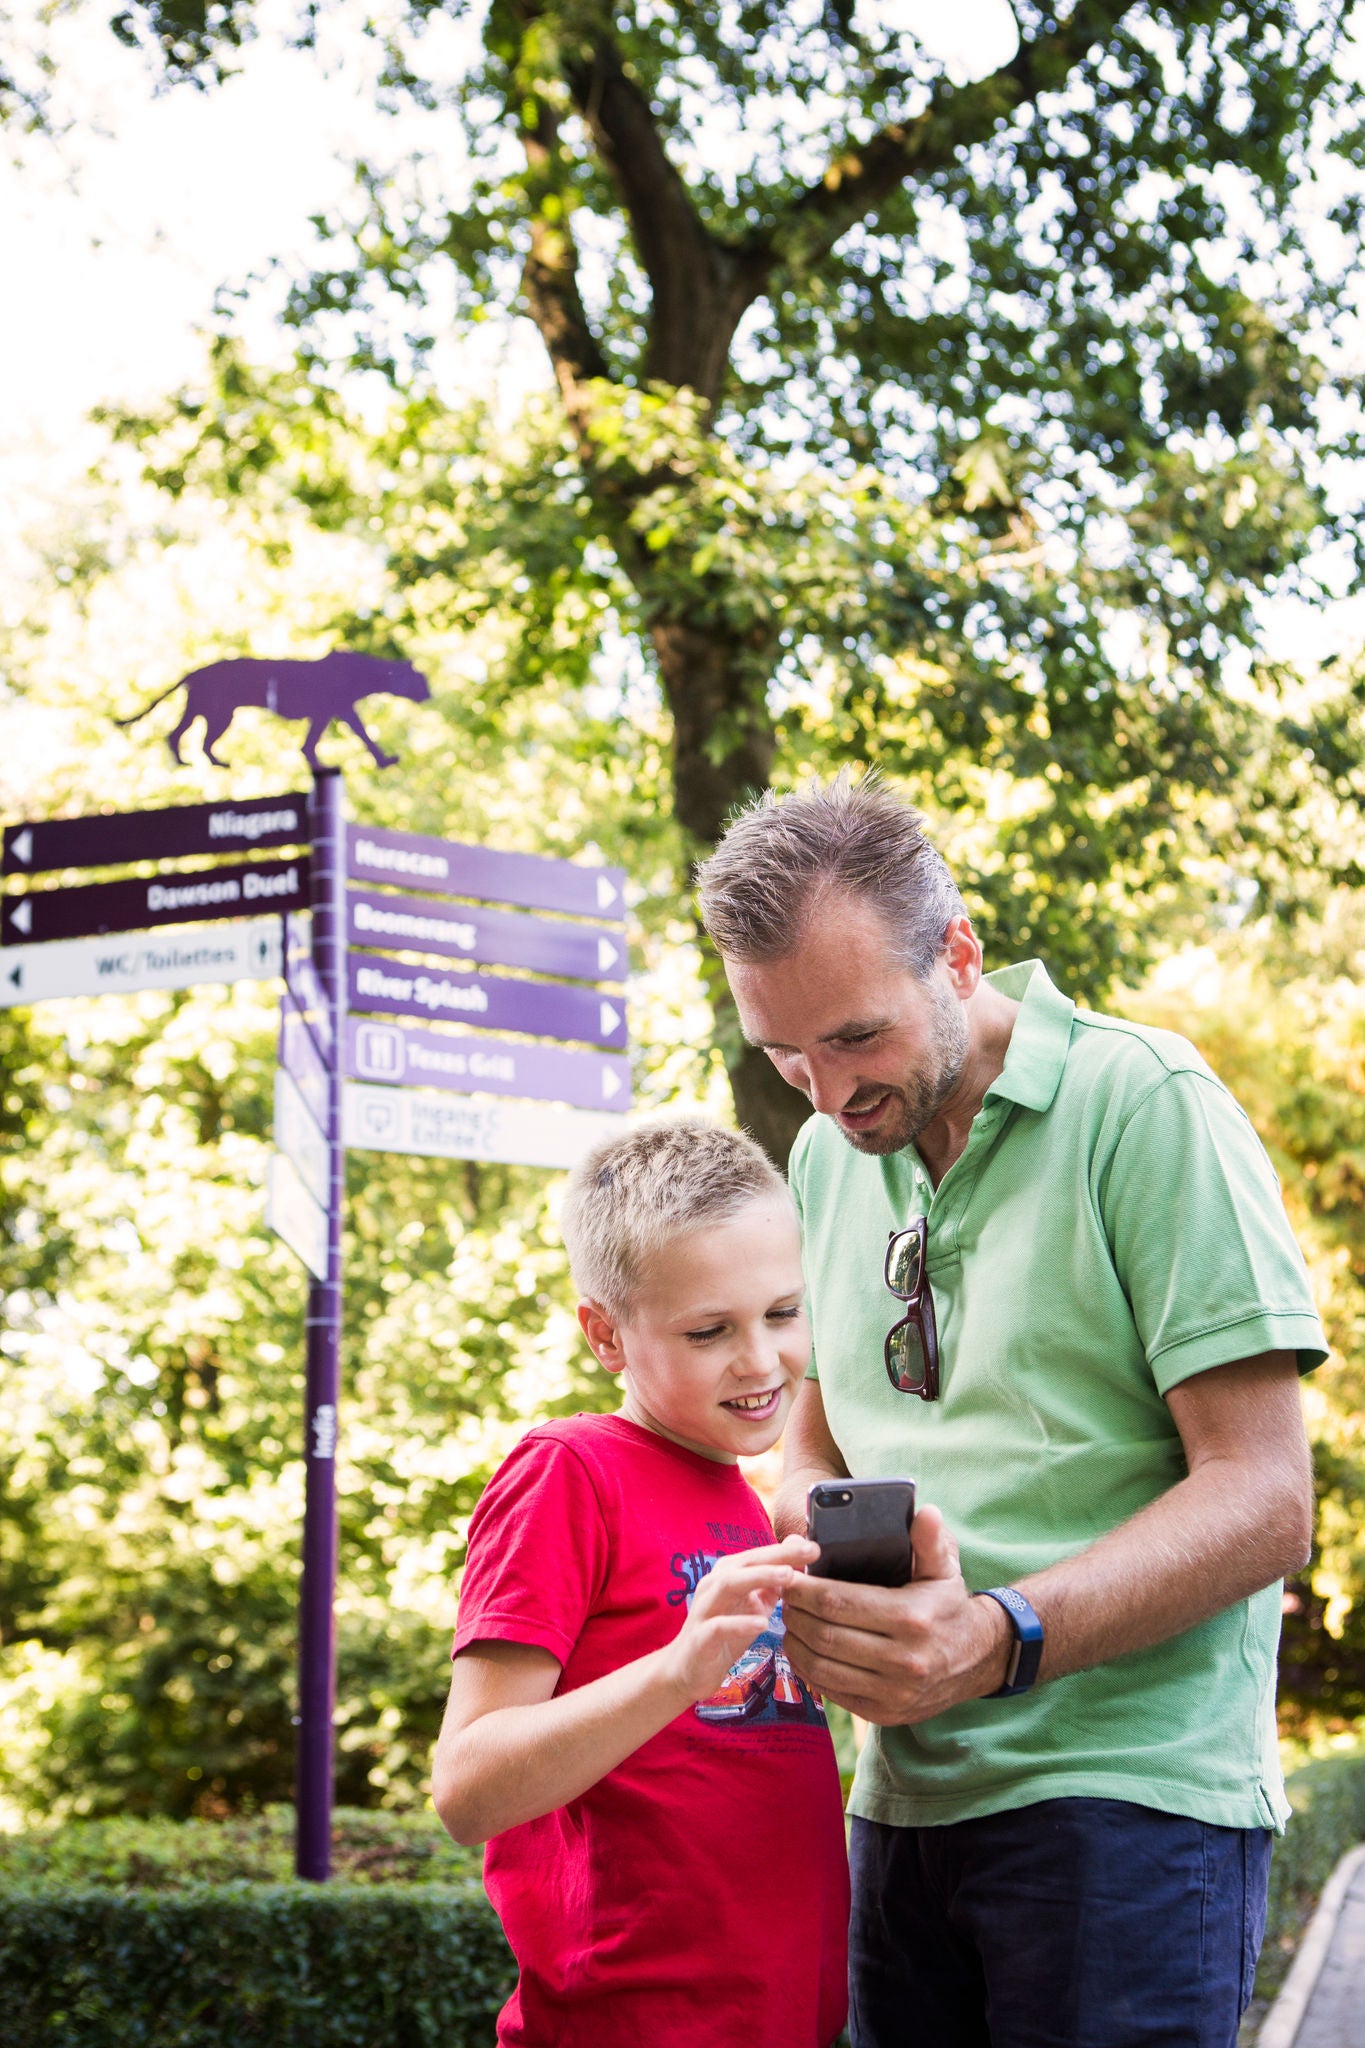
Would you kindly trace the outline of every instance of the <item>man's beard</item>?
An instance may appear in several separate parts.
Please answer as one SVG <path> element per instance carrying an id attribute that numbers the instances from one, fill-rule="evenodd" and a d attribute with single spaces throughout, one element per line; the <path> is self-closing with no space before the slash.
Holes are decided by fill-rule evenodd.
<path id="1" fill-rule="evenodd" d="M 841 1132 L 852 1147 L 865 1154 L 882 1157 L 906 1148 L 936 1118 L 958 1087 L 965 1065 L 970 1036 L 963 1003 L 935 980 L 928 984 L 932 1006 L 928 1044 L 923 1067 L 890 1091 L 891 1099 L 884 1120 L 873 1130 L 862 1133 Z M 856 1098 L 845 1107 L 856 1110 L 859 1106 Z M 865 1107 L 877 1098 L 874 1091 Z"/>

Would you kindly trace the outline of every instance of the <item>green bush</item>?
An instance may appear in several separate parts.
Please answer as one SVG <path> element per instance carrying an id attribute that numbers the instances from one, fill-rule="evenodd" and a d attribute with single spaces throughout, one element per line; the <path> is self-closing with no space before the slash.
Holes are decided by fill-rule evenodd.
<path id="1" fill-rule="evenodd" d="M 285 1883 L 293 1874 L 294 1815 L 290 1807 L 278 1806 L 259 1814 L 219 1820 L 91 1819 L 10 1835 L 0 1834 L 0 1891 L 19 1885 L 175 1889 L 194 1884 L 242 1881 Z M 340 1808 L 333 1813 L 333 1876 L 340 1881 L 363 1884 L 430 1881 L 478 1886 L 481 1852 L 455 1846 L 432 1813 L 404 1813 Z"/>
<path id="2" fill-rule="evenodd" d="M 487 2048 L 515 1975 L 512 1959 L 479 1881 L 480 1854 L 449 1842 L 434 1816 L 338 1809 L 333 1823 L 334 1882 L 324 1886 L 292 1882 L 293 1814 L 287 1807 L 223 1821 L 92 1820 L 0 1838 L 0 2028 L 7 2048 L 223 2048 L 267 2044 L 276 2048 Z"/>
<path id="3" fill-rule="evenodd" d="M 486 1902 L 463 1888 L 437 1885 L 268 1885 L 237 1882 L 164 1891 L 39 1887 L 0 1891 L 0 2000 L 7 2048 L 223 2048 L 285 2048 L 487 2048 L 516 1972 L 498 1924 Z"/>
<path id="4" fill-rule="evenodd" d="M 1283 1981 L 1308 1916 L 1338 1860 L 1354 1845 L 1365 1839 L 1365 1750 L 1309 1764 L 1288 1776 L 1287 1788 L 1294 1815 L 1283 1838 L 1276 1843 L 1272 1861 L 1266 1934 L 1256 1984 L 1257 1998 L 1273 1998 Z"/>

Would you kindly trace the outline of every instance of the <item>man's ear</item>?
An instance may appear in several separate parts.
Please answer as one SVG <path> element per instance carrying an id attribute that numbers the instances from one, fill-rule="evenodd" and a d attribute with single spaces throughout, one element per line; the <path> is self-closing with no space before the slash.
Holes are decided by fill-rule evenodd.
<path id="1" fill-rule="evenodd" d="M 964 1001 L 974 993 L 982 978 L 983 955 L 980 943 L 968 918 L 963 914 L 950 921 L 945 930 L 944 947 L 949 974 L 955 993 Z"/>
<path id="2" fill-rule="evenodd" d="M 609 1372 L 620 1372 L 625 1366 L 624 1352 L 621 1346 L 618 1323 L 599 1304 L 589 1299 L 581 1299 L 577 1311 L 578 1320 L 588 1343 L 599 1363 Z"/>

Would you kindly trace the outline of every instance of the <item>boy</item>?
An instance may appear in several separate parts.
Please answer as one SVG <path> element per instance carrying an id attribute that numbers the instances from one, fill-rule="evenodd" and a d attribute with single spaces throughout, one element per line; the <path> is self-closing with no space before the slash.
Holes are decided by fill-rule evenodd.
<path id="1" fill-rule="evenodd" d="M 571 1175 L 562 1218 L 587 1341 L 604 1368 L 624 1378 L 620 1413 L 555 1421 L 529 1432 L 492 1480 L 471 1523 L 450 1697 L 432 1774 L 436 1810 L 457 1841 L 489 1841 L 484 1878 L 520 1966 L 519 1986 L 498 2020 L 501 2048 L 712 2048 L 723 2038 L 751 2048 L 828 2048 L 844 2024 L 847 1876 L 838 1775 L 821 1708 L 782 1656 L 776 1602 L 818 1550 L 796 1535 L 777 1546 L 765 1511 L 735 1462 L 776 1442 L 809 1358 L 797 1219 L 784 1183 L 758 1147 L 736 1133 L 693 1121 L 639 1128 L 597 1146 Z"/>

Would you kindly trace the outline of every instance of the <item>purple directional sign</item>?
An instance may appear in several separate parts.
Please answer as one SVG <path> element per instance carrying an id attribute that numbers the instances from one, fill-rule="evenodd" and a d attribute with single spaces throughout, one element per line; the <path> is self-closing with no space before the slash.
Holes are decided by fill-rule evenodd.
<path id="1" fill-rule="evenodd" d="M 320 1131 L 326 1132 L 328 1116 L 328 1068 L 316 1042 L 303 1009 L 287 988 L 281 1000 L 278 1064 L 293 1078 Z"/>
<path id="2" fill-rule="evenodd" d="M 452 955 L 485 964 L 514 966 L 577 979 L 622 982 L 628 971 L 628 945 L 623 931 L 527 916 L 520 913 L 463 906 L 434 898 L 349 890 L 349 935 L 352 946 Z"/>
<path id="3" fill-rule="evenodd" d="M 590 1109 L 628 1110 L 631 1098 L 630 1062 L 621 1056 L 492 1038 L 478 1039 L 353 1017 L 347 1020 L 346 1075 L 362 1081 L 422 1085 L 463 1093 L 491 1093 L 559 1102 Z"/>
<path id="4" fill-rule="evenodd" d="M 312 919 L 290 913 L 284 920 L 284 976 L 287 989 L 295 999 L 295 1005 L 321 1051 L 330 1060 L 333 1049 L 331 1008 L 315 965 L 312 952 Z"/>
<path id="5" fill-rule="evenodd" d="M 569 986 L 472 974 L 451 970 L 427 970 L 353 951 L 348 956 L 349 1007 L 353 1010 L 456 1020 L 479 1027 L 620 1047 L 628 1043 L 623 999 Z"/>
<path id="6" fill-rule="evenodd" d="M 310 839 L 307 795 L 287 794 L 225 803 L 192 805 L 156 810 L 27 822 L 4 829 L 2 870 L 5 876 L 30 874 L 71 867 L 101 866 L 203 854 L 243 853 L 252 849 L 304 844 Z"/>
<path id="7" fill-rule="evenodd" d="M 464 843 L 360 826 L 347 828 L 348 877 L 352 880 L 426 889 L 442 895 L 460 896 L 620 923 L 625 919 L 624 874 L 621 869 L 591 866 L 527 854 L 499 852 Z"/>
<path id="8" fill-rule="evenodd" d="M 168 870 L 155 877 L 32 892 L 4 897 L 0 925 L 0 944 L 28 943 L 137 930 L 158 925 L 243 917 L 302 908 L 308 901 L 309 859 L 300 857 L 288 862 L 237 863 L 199 871 Z"/>

